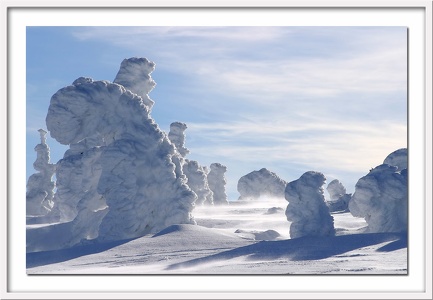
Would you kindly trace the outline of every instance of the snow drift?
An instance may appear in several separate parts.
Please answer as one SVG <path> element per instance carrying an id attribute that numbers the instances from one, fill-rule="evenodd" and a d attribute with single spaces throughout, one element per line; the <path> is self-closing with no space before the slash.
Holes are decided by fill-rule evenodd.
<path id="1" fill-rule="evenodd" d="M 298 179 L 287 184 L 285 191 L 285 198 L 289 203 L 286 210 L 286 216 L 288 221 L 292 222 L 290 228 L 290 235 L 292 239 L 307 236 L 333 236 L 335 233 L 333 218 L 330 214 L 329 210 L 325 203 L 325 199 L 323 193 L 323 186 L 326 180 L 325 176 L 318 172 L 310 171 L 305 173 Z"/>
<path id="2" fill-rule="evenodd" d="M 33 165 L 35 169 L 38 173 L 33 174 L 28 178 L 26 197 L 26 215 L 44 215 L 51 211 L 54 204 L 53 201 L 55 184 L 52 180 L 56 167 L 56 165 L 50 163 L 50 150 L 46 142 L 46 131 L 42 129 L 39 129 L 41 143 L 36 145 L 35 150 L 37 153 L 37 157 Z"/>
<path id="3" fill-rule="evenodd" d="M 90 78 L 79 78 L 70 86 L 63 88 L 53 95 L 46 119 L 47 127 L 53 138 L 64 145 L 79 145 L 86 141 L 97 141 L 70 155 L 66 155 L 60 164 L 66 165 L 62 169 L 73 173 L 83 169 L 90 174 L 82 174 L 82 180 L 92 178 L 89 183 L 91 194 L 88 198 L 80 196 L 78 201 L 72 200 L 78 197 L 71 186 L 76 181 L 65 183 L 64 191 L 59 195 L 75 209 L 74 214 L 78 215 L 80 200 L 83 207 L 87 207 L 86 214 L 76 226 L 82 228 L 85 221 L 100 223 L 98 237 L 102 240 L 118 240 L 132 238 L 158 231 L 172 224 L 194 223 L 191 213 L 196 197 L 189 187 L 179 165 L 180 158 L 175 146 L 171 143 L 166 134 L 161 131 L 149 114 L 153 103 L 147 94 L 155 84 L 149 75 L 154 68 L 154 64 L 145 59 L 132 58 L 123 61 L 114 83 L 106 81 L 95 81 Z M 93 218 L 91 213 L 99 215 L 103 205 L 107 206 L 108 210 L 103 218 Z M 90 191 L 83 187 L 81 191 Z"/>
<path id="4" fill-rule="evenodd" d="M 237 189 L 240 194 L 239 200 L 255 200 L 264 197 L 280 198 L 284 198 L 284 194 L 285 188 L 287 183 L 279 177 L 274 173 L 265 168 L 263 168 L 258 171 L 254 171 L 241 177 L 238 182 Z"/>
<path id="5" fill-rule="evenodd" d="M 388 164 L 382 164 L 373 169 L 365 176 L 358 181 L 355 187 L 355 191 L 353 196 L 349 203 L 349 208 L 352 215 L 356 217 L 361 217 L 365 219 L 368 224 L 368 232 L 407 232 L 408 220 L 408 173 L 407 168 L 399 169 L 407 165 L 407 156 L 404 160 L 404 155 L 405 151 L 402 149 L 390 154 L 385 160 L 385 162 L 399 164 L 395 166 Z"/>

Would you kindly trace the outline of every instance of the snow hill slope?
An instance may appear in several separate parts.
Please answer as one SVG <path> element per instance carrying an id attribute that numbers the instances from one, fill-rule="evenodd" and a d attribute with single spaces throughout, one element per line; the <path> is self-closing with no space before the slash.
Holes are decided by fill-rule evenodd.
<path id="1" fill-rule="evenodd" d="M 27 274 L 34 274 L 407 274 L 407 239 L 405 234 L 391 233 L 362 233 L 367 223 L 361 218 L 356 218 L 347 213 L 333 214 L 336 232 L 335 237 L 309 237 L 288 239 L 289 225 L 282 210 L 276 210 L 274 214 L 266 213 L 272 204 L 275 208 L 285 203 L 281 202 L 268 203 L 240 204 L 217 207 L 200 207 L 195 210 L 197 225 L 172 225 L 153 235 L 147 235 L 141 238 L 112 242 L 76 246 L 69 249 L 27 253 Z"/>

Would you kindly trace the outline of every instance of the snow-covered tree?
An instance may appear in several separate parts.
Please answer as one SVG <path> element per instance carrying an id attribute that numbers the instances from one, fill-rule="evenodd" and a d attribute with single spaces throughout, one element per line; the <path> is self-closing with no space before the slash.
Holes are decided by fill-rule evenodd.
<path id="1" fill-rule="evenodd" d="M 368 232 L 406 232 L 408 224 L 408 174 L 407 169 L 399 170 L 399 166 L 394 166 L 387 164 L 382 164 L 373 169 L 365 176 L 359 179 L 355 187 L 355 191 L 349 203 L 349 210 L 353 216 L 364 218 L 368 224 Z M 398 159 L 399 165 L 402 160 Z M 391 162 L 387 158 L 385 161 Z"/>
<path id="2" fill-rule="evenodd" d="M 330 201 L 325 202 L 329 208 L 331 212 L 342 211 L 347 211 L 348 209 L 348 204 L 351 198 L 351 194 L 347 194 L 346 191 L 345 187 L 343 185 L 338 179 L 335 179 L 329 183 L 327 187 L 327 190 L 330 196 Z"/>
<path id="3" fill-rule="evenodd" d="M 53 201 L 55 183 L 52 180 L 56 168 L 55 164 L 50 164 L 50 149 L 46 142 L 46 131 L 42 129 L 39 129 L 41 143 L 35 146 L 35 150 L 37 154 L 37 158 L 33 164 L 34 169 L 39 172 L 30 176 L 27 183 L 26 202 L 26 215 L 45 215 L 50 212 L 54 204 Z"/>
<path id="4" fill-rule="evenodd" d="M 291 238 L 295 238 L 307 236 L 333 236 L 335 233 L 333 218 L 330 214 L 329 210 L 325 203 L 325 199 L 323 193 L 323 186 L 326 180 L 325 176 L 319 172 L 310 171 L 305 173 L 298 179 L 287 184 L 285 191 L 285 198 L 289 203 L 286 210 L 286 214 L 287 220 L 291 222 L 290 231 Z"/>
<path id="5" fill-rule="evenodd" d="M 185 148 L 185 131 L 187 128 L 187 124 L 180 122 L 173 122 L 170 126 L 170 130 L 168 136 L 171 142 L 175 145 L 176 149 L 181 155 L 178 162 L 182 167 L 183 175 L 184 173 L 187 179 L 187 184 L 197 196 L 196 204 L 213 204 L 213 192 L 210 190 L 207 177 L 208 172 L 204 167 L 200 165 L 197 161 L 185 159 L 186 155 L 190 153 L 189 149 Z"/>
<path id="6" fill-rule="evenodd" d="M 77 143 L 70 144 L 62 159 L 57 164 L 56 178 L 57 190 L 54 199 L 55 205 L 49 216 L 54 220 L 64 222 L 68 222 L 74 220 L 77 216 L 80 209 L 79 206 L 84 207 L 83 203 L 78 204 L 86 199 L 86 206 L 91 206 L 95 210 L 103 209 L 106 205 L 105 201 L 101 195 L 97 192 L 97 186 L 101 173 L 101 167 L 99 161 L 101 150 L 100 146 L 104 144 L 100 136 L 94 136 L 92 137 L 87 137 Z M 94 203 L 90 203 L 89 197 L 95 198 Z"/>
<path id="7" fill-rule="evenodd" d="M 258 199 L 261 197 L 284 198 L 285 187 L 287 183 L 283 180 L 276 174 L 272 172 L 265 168 L 263 168 L 258 171 L 254 171 L 241 177 L 238 182 L 237 189 L 240 194 L 239 200 L 253 200 Z"/>
<path id="8" fill-rule="evenodd" d="M 168 136 L 170 140 L 176 147 L 180 154 L 185 158 L 186 155 L 191 152 L 185 147 L 185 135 L 184 131 L 187 129 L 187 125 L 185 123 L 179 122 L 172 122 L 170 126 L 170 130 Z"/>
<path id="9" fill-rule="evenodd" d="M 205 169 L 199 165 L 197 161 L 190 160 L 186 160 L 185 164 L 183 166 L 183 171 L 188 179 L 187 185 L 196 193 L 197 197 L 196 204 L 213 204 L 213 192 L 210 190 L 208 182 L 207 173 Z"/>
<path id="10" fill-rule="evenodd" d="M 228 198 L 226 192 L 226 187 L 225 189 L 226 183 L 225 172 L 227 171 L 227 167 L 219 163 L 212 163 L 210 166 L 210 171 L 207 177 L 210 190 L 213 192 L 213 203 L 216 205 L 221 205 L 228 204 Z"/>
<path id="11" fill-rule="evenodd" d="M 389 154 L 385 159 L 383 163 L 386 164 L 397 167 L 397 171 L 400 171 L 408 168 L 408 152 L 407 148 L 401 148 Z"/>
<path id="12" fill-rule="evenodd" d="M 54 138 L 59 142 L 66 145 L 77 144 L 84 139 L 97 136 L 102 142 L 104 146 L 95 146 L 100 153 L 96 165 L 100 165 L 100 175 L 96 174 L 94 178 L 99 176 L 96 191 L 105 200 L 108 210 L 99 227 L 99 238 L 105 240 L 117 240 L 137 237 L 160 230 L 172 224 L 187 223 L 194 223 L 191 213 L 196 196 L 186 184 L 186 178 L 180 171 L 178 152 L 165 133 L 161 131 L 149 114 L 153 103 L 147 94 L 155 84 L 149 75 L 154 70 L 154 64 L 143 57 L 124 60 L 114 83 L 106 81 L 95 81 L 89 78 L 79 78 L 71 85 L 60 90 L 52 97 L 47 118 L 47 126 Z"/>

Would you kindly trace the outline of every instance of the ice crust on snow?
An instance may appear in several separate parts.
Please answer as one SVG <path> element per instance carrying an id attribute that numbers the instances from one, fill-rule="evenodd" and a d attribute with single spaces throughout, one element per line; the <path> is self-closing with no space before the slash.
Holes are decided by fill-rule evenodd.
<path id="1" fill-rule="evenodd" d="M 213 203 L 216 205 L 221 205 L 228 204 L 228 197 L 226 191 L 226 181 L 225 174 L 227 170 L 227 167 L 219 163 L 212 163 L 210 166 L 210 171 L 207 177 L 210 190 L 213 192 Z"/>
<path id="2" fill-rule="evenodd" d="M 397 150 L 389 155 L 385 160 L 385 162 L 396 164 L 399 166 L 387 164 L 380 165 L 373 169 L 358 181 L 355 187 L 355 191 L 349 203 L 349 210 L 353 216 L 364 218 L 368 224 L 368 232 L 407 232 L 408 228 L 408 173 L 407 169 L 399 169 L 405 166 L 404 151 Z"/>
<path id="3" fill-rule="evenodd" d="M 329 210 L 325 203 L 325 199 L 323 193 L 323 186 L 326 180 L 325 176 L 319 172 L 310 171 L 305 173 L 298 179 L 287 184 L 285 191 L 285 198 L 289 203 L 286 210 L 286 214 L 287 220 L 291 222 L 290 229 L 290 234 L 291 238 L 295 238 L 309 236 L 333 236 L 335 233 L 333 218 L 330 214 Z"/>
<path id="4" fill-rule="evenodd" d="M 89 197 L 78 196 L 82 200 L 70 200 L 78 197 L 70 185 L 79 183 L 80 179 L 69 183 L 64 182 L 64 191 L 61 197 L 72 206 L 76 229 L 90 226 L 86 222 L 93 222 L 91 227 L 99 227 L 98 233 L 92 231 L 91 238 L 97 236 L 102 240 L 118 240 L 132 238 L 158 231 L 172 224 L 194 223 L 191 213 L 196 197 L 195 193 L 187 186 L 181 164 L 182 158 L 165 133 L 161 131 L 149 114 L 153 103 L 147 95 L 155 84 L 149 74 L 154 70 L 154 64 L 145 59 L 132 58 L 123 61 L 114 83 L 81 77 L 70 86 L 63 88 L 53 95 L 46 119 L 47 127 L 52 137 L 62 144 L 71 145 L 70 150 L 60 163 L 66 178 L 80 177 L 78 172 L 82 173 L 81 180 L 89 180 L 88 185 L 89 189 L 79 188 L 81 192 L 90 193 Z M 102 206 L 108 206 L 107 212 Z"/>
<path id="5" fill-rule="evenodd" d="M 256 200 L 262 197 L 284 198 L 284 193 L 287 182 L 283 180 L 276 174 L 272 172 L 265 168 L 263 168 L 258 171 L 254 171 L 241 177 L 238 182 L 237 189 L 240 194 L 239 200 Z"/>
<path id="6" fill-rule="evenodd" d="M 342 211 L 348 211 L 348 204 L 351 198 L 351 194 L 347 194 L 346 191 L 345 187 L 343 185 L 338 179 L 335 179 L 329 183 L 327 187 L 327 190 L 330 196 L 330 201 L 325 202 L 329 208 L 331 212 Z"/>
<path id="7" fill-rule="evenodd" d="M 32 174 L 29 178 L 27 183 L 26 200 L 26 215 L 45 215 L 50 212 L 53 206 L 54 190 L 55 184 L 52 180 L 56 167 L 56 165 L 50 163 L 50 149 L 46 142 L 46 131 L 42 129 L 39 129 L 41 143 L 35 146 L 35 150 L 37 154 L 37 157 L 33 165 L 35 169 L 39 173 Z"/>

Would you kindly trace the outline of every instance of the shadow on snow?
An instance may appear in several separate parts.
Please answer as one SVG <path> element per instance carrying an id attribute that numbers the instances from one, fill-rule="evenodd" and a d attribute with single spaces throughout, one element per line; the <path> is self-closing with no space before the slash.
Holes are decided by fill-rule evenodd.
<path id="1" fill-rule="evenodd" d="M 75 246 L 71 248 L 58 250 L 36 252 L 26 253 L 26 268 L 32 268 L 40 266 L 63 262 L 80 257 L 84 256 L 98 253 L 103 252 L 112 248 L 119 246 L 132 240 L 131 238 L 127 240 L 117 241 L 112 242 L 100 243 L 93 243 L 91 242 L 87 245 Z"/>
<path id="2" fill-rule="evenodd" d="M 263 241 L 250 245 L 241 247 L 216 254 L 180 263 L 170 265 L 167 270 L 192 267 L 207 263 L 223 260 L 231 259 L 244 256 L 249 260 L 268 260 L 268 261 L 285 258 L 293 261 L 312 260 L 318 260 L 327 258 L 365 247 L 383 243 L 390 242 L 376 250 L 382 252 L 386 252 L 393 251 L 407 247 L 407 233 L 367 233 L 365 234 L 356 234 L 328 237 L 306 237 L 277 241 Z"/>

